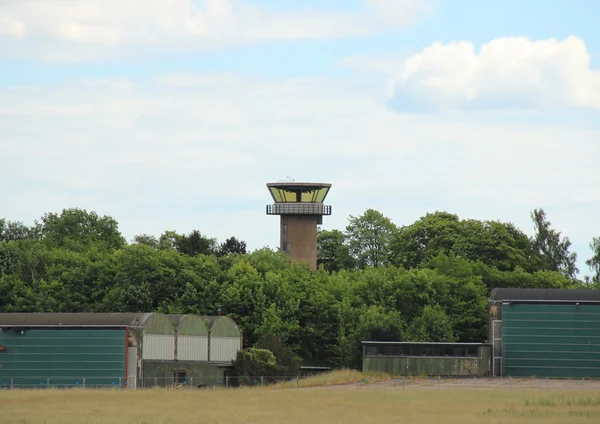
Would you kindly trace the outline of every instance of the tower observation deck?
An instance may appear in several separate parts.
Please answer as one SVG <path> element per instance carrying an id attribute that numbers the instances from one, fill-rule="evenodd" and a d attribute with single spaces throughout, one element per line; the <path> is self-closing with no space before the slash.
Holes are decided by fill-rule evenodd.
<path id="1" fill-rule="evenodd" d="M 311 269 L 315 270 L 317 266 L 317 225 L 322 224 L 322 216 L 331 214 L 331 206 L 325 205 L 323 203 L 331 187 L 329 183 L 287 182 L 267 183 L 268 189 L 275 203 L 266 206 L 266 215 L 280 215 L 280 248 L 290 256 L 294 261 L 307 263 Z"/>

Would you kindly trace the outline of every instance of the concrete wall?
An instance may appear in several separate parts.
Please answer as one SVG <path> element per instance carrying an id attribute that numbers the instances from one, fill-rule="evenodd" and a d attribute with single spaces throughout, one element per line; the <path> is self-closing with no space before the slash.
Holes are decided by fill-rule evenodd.
<path id="1" fill-rule="evenodd" d="M 293 261 L 308 264 L 311 269 L 316 270 L 317 266 L 317 224 L 321 218 L 320 216 L 306 215 L 281 215 L 280 226 L 280 247 L 282 251 L 287 252 Z"/>

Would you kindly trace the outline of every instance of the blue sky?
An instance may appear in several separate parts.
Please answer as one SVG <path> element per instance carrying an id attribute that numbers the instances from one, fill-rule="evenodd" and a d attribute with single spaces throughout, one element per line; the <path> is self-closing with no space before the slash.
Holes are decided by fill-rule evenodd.
<path id="1" fill-rule="evenodd" d="M 141 232 L 158 234 L 167 229 L 186 232 L 196 228 L 221 240 L 233 234 L 246 240 L 251 248 L 278 245 L 277 220 L 264 215 L 264 205 L 270 201 L 264 183 L 291 175 L 298 180 L 322 180 L 334 183 L 328 200 L 334 207 L 334 216 L 325 219 L 324 228 L 344 228 L 348 217 L 375 207 L 399 225 L 408 225 L 427 212 L 446 210 L 465 218 L 509 220 L 531 234 L 530 210 L 543 206 L 554 226 L 572 239 L 583 275 L 591 237 L 600 235 L 597 213 L 600 203 L 600 172 L 595 165 L 600 154 L 600 32 L 594 19 L 600 15 L 600 3 L 591 0 L 540 2 L 427 1 L 423 0 L 236 1 L 222 0 L 126 1 L 7 0 L 0 5 L 0 139 L 4 165 L 0 170 L 0 189 L 5 195 L 3 214 L 9 219 L 30 222 L 44 213 L 68 207 L 83 207 L 116 217 L 128 239 Z"/>

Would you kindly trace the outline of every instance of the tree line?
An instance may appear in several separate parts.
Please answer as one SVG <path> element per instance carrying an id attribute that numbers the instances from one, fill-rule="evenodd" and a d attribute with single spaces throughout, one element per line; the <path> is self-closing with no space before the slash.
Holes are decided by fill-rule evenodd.
<path id="1" fill-rule="evenodd" d="M 495 287 L 588 288 L 600 287 L 600 238 L 593 238 L 591 245 L 595 254 L 586 262 L 594 272 L 592 278 L 582 281 L 577 278 L 576 257 L 568 238 L 552 228 L 543 209 L 531 213 L 535 234 L 529 238 L 512 224 L 495 221 L 460 220 L 456 215 L 444 212 L 427 214 L 410 225 L 399 227 L 381 213 L 370 209 L 358 217 L 350 216 L 346 230 L 319 230 L 318 271 L 292 262 L 286 254 L 265 248 L 248 252 L 245 242 L 232 237 L 220 243 L 197 230 L 184 234 L 166 230 L 159 238 L 144 234 L 135 236 L 129 244 L 119 231 L 117 220 L 76 208 L 46 214 L 30 226 L 0 218 L 0 312 L 152 312 L 214 315 L 219 309 L 239 323 L 244 335 L 244 346 L 259 349 L 245 352 L 240 359 L 259 357 L 267 364 L 290 364 L 300 358 L 306 363 L 329 363 L 335 366 L 360 367 L 362 340 L 445 341 L 484 342 L 487 335 L 487 306 L 490 290 Z M 274 351 L 276 358 L 265 356 L 263 350 Z M 250 370 L 252 364 L 247 359 L 244 366 Z"/>

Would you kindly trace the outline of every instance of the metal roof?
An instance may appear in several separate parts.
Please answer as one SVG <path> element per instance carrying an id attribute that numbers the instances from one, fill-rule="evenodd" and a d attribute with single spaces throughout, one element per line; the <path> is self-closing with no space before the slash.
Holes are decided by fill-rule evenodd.
<path id="1" fill-rule="evenodd" d="M 300 187 L 305 188 L 316 188 L 331 187 L 332 185 L 331 183 L 317 182 L 307 182 L 285 181 L 279 181 L 272 183 L 267 183 L 267 187 L 276 187 L 283 188 L 287 187 L 292 188 L 296 188 Z"/>
<path id="2" fill-rule="evenodd" d="M 132 327 L 142 327 L 147 320 L 152 314 L 150 313 L 0 313 L 0 327 L 123 327 L 127 326 Z"/>
<path id="3" fill-rule="evenodd" d="M 546 289 L 524 288 L 496 288 L 491 291 L 490 301 L 494 302 L 501 301 L 522 301 L 541 302 L 545 301 L 550 302 L 600 302 L 600 290 L 586 289 Z"/>
<path id="4" fill-rule="evenodd" d="M 446 346 L 450 345 L 455 346 L 485 346 L 490 344 L 488 343 L 481 343 L 477 342 L 473 343 L 455 342 L 408 342 L 386 341 L 362 341 L 361 344 L 369 344 L 392 345 L 442 345 Z"/>

